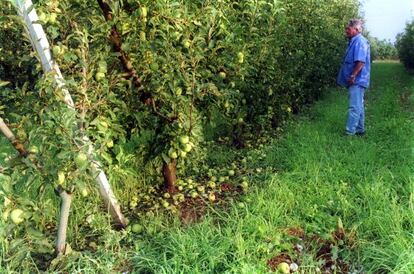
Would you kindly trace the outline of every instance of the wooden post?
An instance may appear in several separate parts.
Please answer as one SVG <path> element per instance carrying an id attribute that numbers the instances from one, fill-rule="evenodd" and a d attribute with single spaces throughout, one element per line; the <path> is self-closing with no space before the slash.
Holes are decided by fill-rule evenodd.
<path id="1" fill-rule="evenodd" d="M 69 109 L 75 111 L 74 103 L 69 92 L 65 87 L 64 79 L 57 64 L 52 58 L 48 41 L 42 26 L 37 21 L 39 20 L 35 9 L 31 0 L 16 0 L 16 2 L 19 14 L 23 19 L 33 47 L 36 51 L 41 61 L 42 67 L 45 73 L 54 73 L 56 85 L 61 89 L 64 95 L 64 100 Z M 101 167 L 102 165 L 96 160 L 92 160 L 90 163 L 92 172 L 96 179 L 100 193 L 109 212 L 118 226 L 126 227 L 129 221 L 123 216 L 118 202 L 113 192 L 105 174 Z M 83 137 L 84 144 L 89 147 L 93 147 L 89 138 Z M 89 159 L 94 159 L 93 153 L 93 149 L 88 149 Z"/>

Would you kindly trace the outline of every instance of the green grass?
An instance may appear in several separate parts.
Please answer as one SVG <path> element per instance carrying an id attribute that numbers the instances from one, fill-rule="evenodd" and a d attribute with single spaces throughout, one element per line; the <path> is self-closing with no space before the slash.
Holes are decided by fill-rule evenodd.
<path id="1" fill-rule="evenodd" d="M 89 231 L 97 240 L 98 246 L 95 252 L 75 252 L 55 264 L 50 270 L 74 273 L 118 273 L 125 271 L 138 273 L 268 273 L 266 262 L 282 250 L 290 247 L 294 241 L 283 232 L 290 227 L 303 228 L 307 234 L 316 234 L 324 238 L 335 229 L 340 217 L 347 231 L 354 236 L 353 245 L 339 251 L 339 255 L 351 264 L 353 269 L 359 273 L 414 273 L 414 227 L 413 128 L 412 97 L 414 93 L 414 77 L 406 73 L 399 63 L 382 63 L 373 65 L 372 87 L 367 94 L 367 134 L 364 138 L 343 136 L 347 107 L 347 95 L 345 90 L 331 89 L 324 99 L 286 126 L 282 137 L 255 151 L 244 151 L 243 153 L 255 155 L 266 154 L 265 160 L 253 159 L 249 164 L 253 167 L 272 167 L 279 172 L 267 172 L 250 177 L 252 188 L 245 197 L 241 197 L 244 207 L 237 201 L 227 210 L 211 209 L 201 222 L 185 226 L 177 220 L 158 216 L 143 221 L 147 233 L 136 235 L 126 232 L 116 232 L 104 226 L 98 231 Z M 300 267 L 300 273 L 318 273 L 319 263 L 315 258 L 317 247 L 304 251 Z M 210 158 L 215 162 L 225 164 L 236 157 L 231 150 L 223 149 L 221 156 L 216 149 Z"/>

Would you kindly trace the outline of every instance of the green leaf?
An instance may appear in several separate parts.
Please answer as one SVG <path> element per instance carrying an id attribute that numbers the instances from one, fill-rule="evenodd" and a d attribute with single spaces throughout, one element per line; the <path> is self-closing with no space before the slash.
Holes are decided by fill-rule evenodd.
<path id="1" fill-rule="evenodd" d="M 161 154 L 161 155 L 164 161 L 168 164 L 170 163 L 170 157 L 169 157 L 164 153 Z"/>
<path id="2" fill-rule="evenodd" d="M 4 81 L 0 80 L 0 87 L 2 87 L 10 84 L 10 82 L 6 81 Z"/>

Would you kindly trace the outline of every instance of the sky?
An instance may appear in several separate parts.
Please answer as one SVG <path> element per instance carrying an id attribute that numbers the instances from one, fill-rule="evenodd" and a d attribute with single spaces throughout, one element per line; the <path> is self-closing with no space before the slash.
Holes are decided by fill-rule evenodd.
<path id="1" fill-rule="evenodd" d="M 362 10 L 366 20 L 366 24 L 365 26 L 371 35 L 380 39 L 388 39 L 394 42 L 397 34 L 404 31 L 406 22 L 411 21 L 414 17 L 414 0 L 359 0 L 362 4 Z"/>

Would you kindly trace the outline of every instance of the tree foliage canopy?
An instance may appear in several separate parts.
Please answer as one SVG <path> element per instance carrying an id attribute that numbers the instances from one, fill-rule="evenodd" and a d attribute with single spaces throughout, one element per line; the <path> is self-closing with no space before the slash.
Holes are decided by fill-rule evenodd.
<path id="1" fill-rule="evenodd" d="M 399 57 L 400 59 L 407 68 L 414 68 L 414 20 L 406 25 L 405 31 L 397 36 L 397 46 Z"/>

